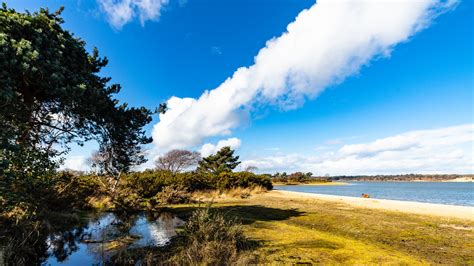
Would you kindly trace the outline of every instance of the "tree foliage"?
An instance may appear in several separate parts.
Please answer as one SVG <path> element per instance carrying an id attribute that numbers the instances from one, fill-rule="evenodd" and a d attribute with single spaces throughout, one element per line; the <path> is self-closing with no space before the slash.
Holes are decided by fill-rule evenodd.
<path id="1" fill-rule="evenodd" d="M 202 159 L 199 163 L 197 170 L 200 172 L 207 172 L 217 174 L 224 172 L 230 172 L 237 167 L 240 163 L 239 156 L 234 156 L 234 151 L 228 146 L 224 147 L 215 154 Z"/>
<path id="2" fill-rule="evenodd" d="M 145 159 L 141 151 L 141 145 L 152 142 L 146 135 L 142 127 L 151 121 L 152 112 L 144 107 L 130 108 L 113 97 L 121 88 L 119 84 L 109 84 L 112 78 L 99 76 L 101 69 L 107 65 L 108 61 L 106 57 L 100 57 L 97 48 L 90 53 L 85 49 L 85 42 L 62 28 L 61 9 L 55 12 L 45 9 L 32 13 L 19 13 L 3 4 L 0 10 L 0 172 L 0 189 L 8 191 L 9 195 L 17 195 L 19 200 L 20 195 L 36 192 L 35 184 L 41 181 L 44 186 L 51 183 L 49 176 L 53 175 L 62 155 L 68 152 L 70 143 L 82 144 L 86 141 L 95 140 L 99 143 L 101 152 L 106 152 L 111 155 L 110 165 L 116 170 L 122 172 L 129 172 L 131 165 L 143 163 Z M 11 196 L 0 197 L 0 206 L 10 204 Z M 6 195 L 3 190 L 0 195 Z"/>
<path id="3" fill-rule="evenodd" d="M 30 152 L 36 152 L 50 158 L 66 153 L 70 142 L 81 143 L 93 139 L 97 140 L 103 150 L 113 153 L 115 160 L 114 164 L 123 171 L 129 170 L 130 165 L 143 162 L 144 158 L 140 153 L 140 145 L 150 142 L 142 127 L 151 121 L 151 112 L 145 108 L 129 108 L 126 103 L 121 104 L 112 96 L 120 91 L 120 84 L 109 84 L 111 78 L 99 76 L 100 70 L 107 65 L 108 59 L 99 57 L 97 48 L 90 55 L 85 48 L 85 42 L 61 27 L 63 20 L 60 15 L 62 10 L 52 13 L 45 9 L 32 13 L 19 13 L 4 4 L 0 11 L 0 118 L 2 155 L 7 157 L 9 152 L 23 150 Z"/>
<path id="4" fill-rule="evenodd" d="M 157 170 L 166 170 L 175 173 L 179 172 L 197 164 L 201 158 L 200 153 L 186 150 L 171 150 L 164 155 L 158 158 L 155 163 Z"/>

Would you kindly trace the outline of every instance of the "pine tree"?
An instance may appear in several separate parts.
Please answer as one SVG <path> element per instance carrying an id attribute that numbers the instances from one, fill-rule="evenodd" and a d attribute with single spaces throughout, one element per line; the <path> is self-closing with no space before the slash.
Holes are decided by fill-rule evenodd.
<path id="1" fill-rule="evenodd" d="M 230 172 L 237 167 L 240 163 L 239 156 L 234 156 L 234 151 L 228 145 L 220 150 L 214 155 L 211 155 L 201 160 L 197 169 L 200 172 L 206 172 L 211 173 L 218 174 L 222 172 Z"/>

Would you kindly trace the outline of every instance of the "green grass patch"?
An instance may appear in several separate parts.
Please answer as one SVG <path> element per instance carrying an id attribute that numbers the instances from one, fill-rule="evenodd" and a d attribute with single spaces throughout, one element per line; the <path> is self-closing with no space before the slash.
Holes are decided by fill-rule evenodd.
<path id="1" fill-rule="evenodd" d="M 342 203 L 327 202 L 315 199 L 296 199 L 276 197 L 270 192 L 252 196 L 247 199 L 218 199 L 213 206 L 230 216 L 238 217 L 242 222 L 246 236 L 261 243 L 254 252 L 262 263 L 303 264 L 307 263 L 338 264 L 386 264 L 404 265 L 431 264 L 474 265 L 474 222 L 464 220 L 417 215 L 397 212 L 363 208 L 355 208 Z M 184 206 L 172 206 L 173 211 L 185 218 L 187 213 L 200 206 L 191 204 Z"/>

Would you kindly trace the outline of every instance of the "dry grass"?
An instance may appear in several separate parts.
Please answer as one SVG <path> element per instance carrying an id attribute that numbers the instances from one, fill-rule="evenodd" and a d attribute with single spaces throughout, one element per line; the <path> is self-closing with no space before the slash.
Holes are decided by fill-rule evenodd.
<path id="1" fill-rule="evenodd" d="M 245 265 L 256 262 L 255 257 L 245 251 L 251 248 L 252 244 L 244 235 L 242 225 L 234 218 L 228 218 L 222 213 L 210 209 L 210 205 L 205 208 L 195 210 L 184 226 L 183 230 L 178 234 L 182 239 L 182 245 L 178 247 L 177 252 L 168 262 L 176 265 Z"/>
<path id="2" fill-rule="evenodd" d="M 232 199 L 236 198 L 245 199 L 250 197 L 253 195 L 257 195 L 262 193 L 267 192 L 267 189 L 260 186 L 257 186 L 252 188 L 241 188 L 241 187 L 223 191 L 219 190 L 205 191 L 194 192 L 192 195 L 192 199 L 198 202 L 207 202 L 212 201 L 215 199 Z"/>
<path id="3" fill-rule="evenodd" d="M 271 193 L 252 194 L 249 198 L 242 199 L 238 197 L 214 197 L 215 207 L 228 214 L 237 217 L 242 221 L 245 235 L 261 243 L 255 252 L 264 263 L 279 263 L 284 264 L 307 263 L 338 264 L 387 264 L 391 265 L 410 264 L 474 265 L 474 230 L 461 230 L 457 228 L 472 228 L 474 224 L 472 221 L 408 214 L 398 212 L 352 207 L 345 204 L 312 199 L 300 199 L 276 197 Z M 193 209 L 191 205 L 175 206 L 176 213 L 186 213 Z"/>
<path id="4" fill-rule="evenodd" d="M 94 209 L 98 211 L 104 211 L 108 210 L 113 209 L 113 203 L 110 197 L 108 196 L 101 196 L 97 197 L 90 197 L 88 200 L 88 204 Z"/>

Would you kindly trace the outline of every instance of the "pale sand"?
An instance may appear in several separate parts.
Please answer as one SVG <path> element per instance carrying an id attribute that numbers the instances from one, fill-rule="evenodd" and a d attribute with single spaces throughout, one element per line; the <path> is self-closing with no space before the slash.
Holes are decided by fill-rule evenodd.
<path id="1" fill-rule="evenodd" d="M 428 215 L 474 220 L 474 207 L 449 205 L 417 202 L 380 199 L 366 198 L 362 198 L 343 196 L 329 195 L 308 193 L 276 190 L 273 190 L 269 192 L 272 196 L 279 197 L 299 199 L 315 199 L 327 201 L 340 202 L 356 207 L 379 209 L 424 215 Z"/>
<path id="2" fill-rule="evenodd" d="M 474 182 L 474 178 L 472 177 L 461 177 L 457 178 L 449 180 L 443 181 L 446 182 Z"/>
<path id="3" fill-rule="evenodd" d="M 303 186 L 335 186 L 346 185 L 349 183 L 343 182 L 315 182 L 313 183 L 289 183 L 291 184 L 285 183 L 273 183 L 273 186 L 296 186 L 294 185 Z"/>

